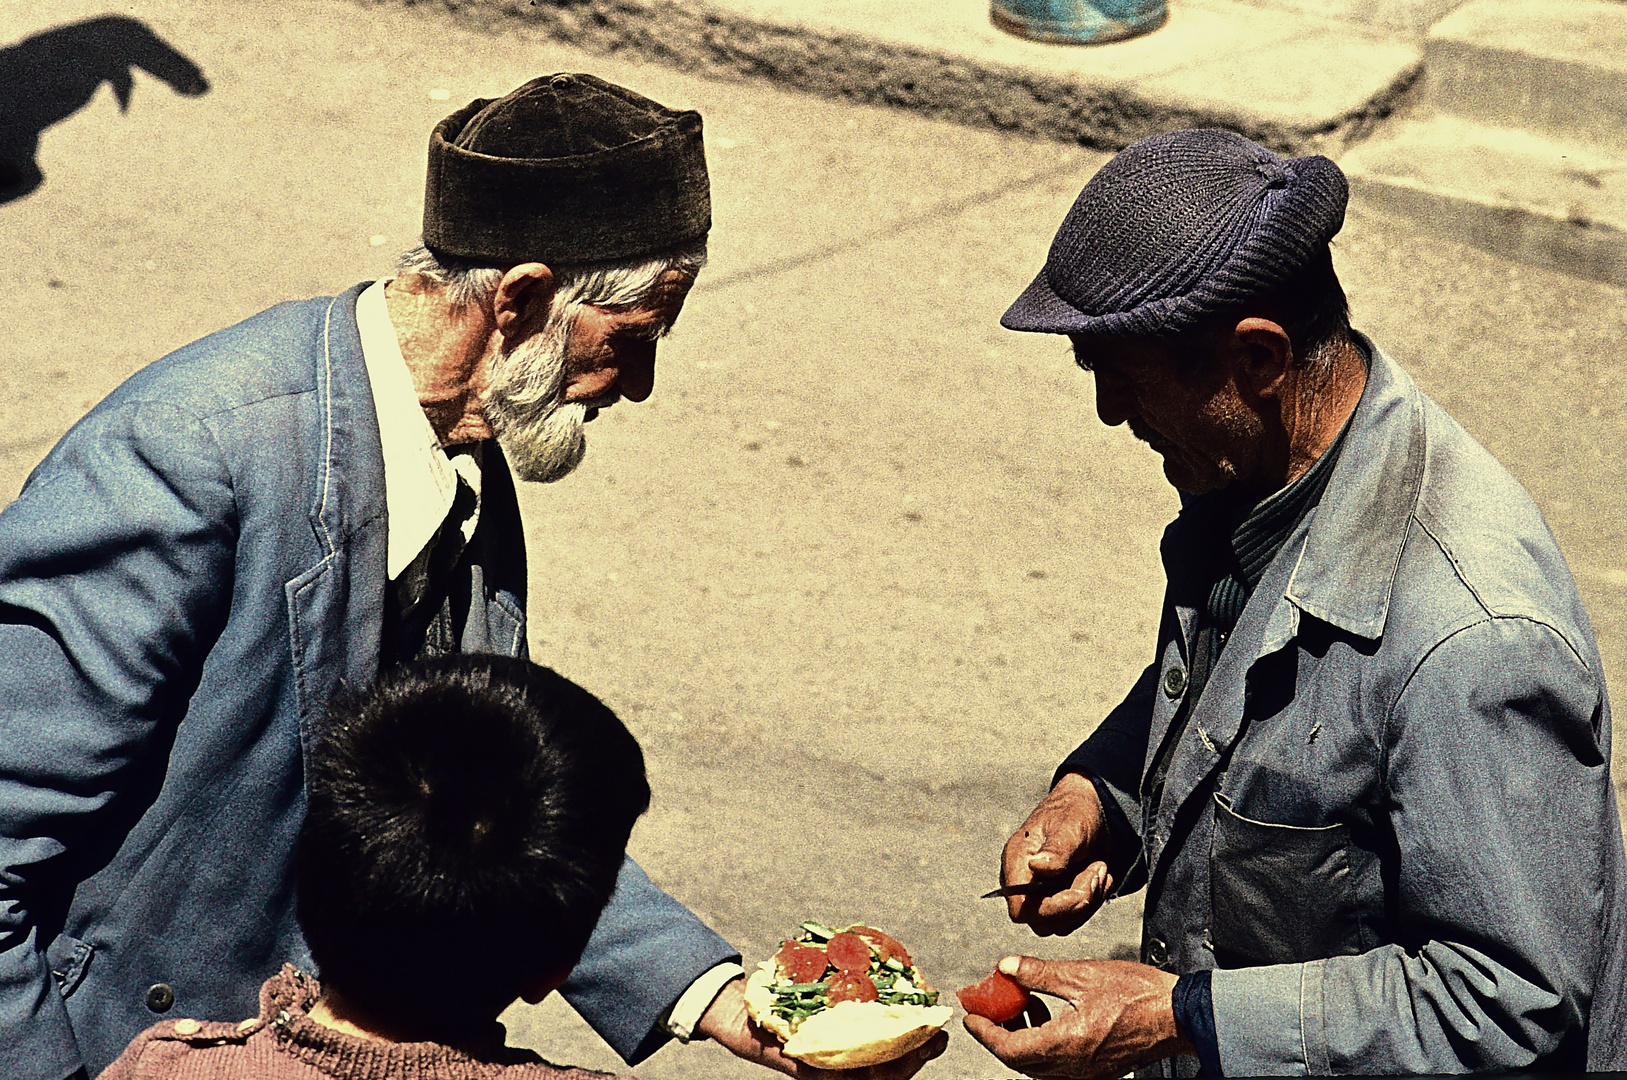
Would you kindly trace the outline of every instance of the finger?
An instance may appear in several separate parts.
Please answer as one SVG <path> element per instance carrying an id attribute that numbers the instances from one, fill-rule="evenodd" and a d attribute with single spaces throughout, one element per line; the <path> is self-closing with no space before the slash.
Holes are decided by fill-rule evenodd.
<path id="1" fill-rule="evenodd" d="M 1027 897 L 1016 920 L 1028 924 L 1035 934 L 1042 937 L 1071 934 L 1091 918 L 1100 907 L 1112 885 L 1112 876 L 1105 873 L 1105 864 L 1097 862 L 1077 877 L 1074 884 L 1057 893 Z"/>
<path id="2" fill-rule="evenodd" d="M 756 1043 L 755 1048 L 743 1053 L 741 1049 L 730 1047 L 738 1056 L 748 1060 L 754 1060 L 760 1065 L 786 1074 L 800 1080 L 834 1080 L 843 1074 L 816 1068 L 783 1053 L 783 1045 L 775 1035 L 753 1023 L 751 1027 L 751 1034 Z"/>
<path id="3" fill-rule="evenodd" d="M 1056 1041 L 1057 1033 L 1045 1031 L 1044 1027 L 1009 1031 L 983 1017 L 967 1013 L 962 1024 L 973 1037 L 1007 1066 L 1026 1072 L 1025 1066 L 1032 1066 L 1043 1062 L 1047 1051 Z"/>
<path id="4" fill-rule="evenodd" d="M 1033 903 L 1034 898 L 1020 895 L 1006 897 L 1008 909 L 1008 918 L 1014 922 L 1026 922 L 1037 915 L 1037 904 Z M 1032 880 L 1031 876 L 1014 876 L 1014 880 L 1002 884 L 1026 884 Z"/>
<path id="5" fill-rule="evenodd" d="M 1004 1049 L 1007 1039 L 1011 1033 L 984 1017 L 968 1013 L 963 1018 L 963 1026 L 969 1034 L 1005 1064 L 1011 1064 L 1005 1059 Z"/>
<path id="6" fill-rule="evenodd" d="M 1094 895 L 1104 899 L 1111 880 L 1104 862 L 1092 863 L 1069 881 L 1060 878 L 1056 884 L 1060 892 L 1008 897 L 1008 913 L 1013 922 L 1039 924 L 1049 920 L 1073 919 L 1072 923 L 1063 930 L 1043 930 L 1036 924 L 1035 930 L 1043 936 L 1057 932 L 1068 933 L 1086 921 L 1103 900 L 1090 898 Z M 1035 879 L 1031 874 L 1027 880 Z"/>
<path id="7" fill-rule="evenodd" d="M 1033 850 L 1035 839 L 1032 828 L 1034 824 L 1032 819 L 1008 839 L 1002 853 L 1000 884 L 1004 886 L 1027 884 L 1033 880 L 1033 875 L 1028 866 L 1028 859 Z M 1024 903 L 1027 898 L 1020 896 L 1007 897 L 1008 917 L 1014 921 L 1024 921 Z"/>
<path id="8" fill-rule="evenodd" d="M 1076 916 L 1082 922 L 1097 910 L 1106 899 L 1107 893 L 1111 886 L 1111 876 L 1105 863 L 1099 861 L 1091 864 L 1075 876 L 1071 886 L 1059 892 L 1040 897 L 1036 912 L 1038 918 L 1047 919 L 1062 916 Z"/>
<path id="9" fill-rule="evenodd" d="M 798 1060 L 784 1055 L 777 1039 L 771 1044 L 764 1042 L 757 1058 L 759 1064 L 802 1080 L 819 1080 L 837 1075 L 823 1070 L 815 1069 Z"/>
<path id="10" fill-rule="evenodd" d="M 1037 898 L 1036 917 L 1042 919 L 1053 919 L 1065 917 L 1076 917 L 1081 923 L 1099 906 L 1089 892 L 1072 888 Z"/>
<path id="11" fill-rule="evenodd" d="M 1009 976 L 1026 989 L 1073 1001 L 1078 998 L 1079 977 L 1082 967 L 1092 961 L 1049 961 L 1027 956 L 1007 956 L 998 961 L 997 970 Z"/>
<path id="12" fill-rule="evenodd" d="M 1027 867 L 1035 876 L 1045 876 L 1060 873 L 1067 869 L 1078 853 L 1083 840 L 1083 829 L 1081 823 L 1071 820 L 1059 813 L 1049 814 L 1041 823 L 1036 838 L 1039 842 L 1032 850 L 1027 859 Z"/>
<path id="13" fill-rule="evenodd" d="M 1021 895 L 1008 898 L 1008 903 L 1011 920 L 1015 922 L 1033 924 L 1046 918 L 1041 913 L 1041 909 L 1047 897 L 1044 893 L 1034 895 Z"/>

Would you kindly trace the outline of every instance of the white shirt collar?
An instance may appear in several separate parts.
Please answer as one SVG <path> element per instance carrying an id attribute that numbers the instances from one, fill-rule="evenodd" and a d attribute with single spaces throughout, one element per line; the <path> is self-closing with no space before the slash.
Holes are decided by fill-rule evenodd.
<path id="1" fill-rule="evenodd" d="M 384 464 L 387 519 L 387 574 L 395 580 L 435 536 L 453 505 L 459 471 L 443 450 L 421 406 L 384 300 L 388 278 L 373 282 L 356 300 L 357 325 L 378 421 Z M 474 490 L 479 493 L 478 470 L 473 477 Z"/>

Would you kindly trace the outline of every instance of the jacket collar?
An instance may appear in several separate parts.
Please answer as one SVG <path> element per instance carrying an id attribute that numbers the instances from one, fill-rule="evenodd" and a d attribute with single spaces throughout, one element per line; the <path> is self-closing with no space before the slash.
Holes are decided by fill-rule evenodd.
<path id="1" fill-rule="evenodd" d="M 1382 634 L 1408 524 L 1417 504 L 1424 470 L 1425 435 L 1422 396 L 1407 375 L 1364 336 L 1356 337 L 1371 359 L 1368 379 L 1323 498 L 1268 567 L 1193 709 L 1169 774 L 1153 836 L 1169 837 L 1181 807 L 1224 759 L 1242 724 L 1248 673 L 1256 662 L 1283 649 L 1296 637 L 1302 611 L 1364 638 L 1376 639 Z M 1170 552 L 1181 549 L 1186 529 L 1205 528 L 1200 506 L 1190 504 L 1165 535 L 1166 566 L 1170 568 L 1170 599 L 1189 659 L 1197 616 L 1193 575 Z M 1148 749 L 1162 745 L 1169 717 L 1154 721 Z M 1154 872 L 1166 853 L 1158 845 L 1148 850 Z"/>
<path id="2" fill-rule="evenodd" d="M 1424 473 L 1426 442 L 1422 395 L 1406 373 L 1361 333 L 1352 332 L 1359 346 L 1366 350 L 1371 361 L 1365 389 L 1355 411 L 1342 453 L 1311 521 L 1310 530 L 1284 594 L 1299 610 L 1356 635 L 1373 640 L 1381 638 L 1410 520 L 1417 506 Z"/>
<path id="3" fill-rule="evenodd" d="M 1328 484 L 1309 519 L 1310 529 L 1304 544 L 1286 543 L 1277 558 L 1298 558 L 1284 590 L 1276 593 L 1299 610 L 1369 640 L 1381 637 L 1409 520 L 1417 505 L 1424 472 L 1425 440 L 1422 396 L 1408 375 L 1363 334 L 1351 332 L 1370 360 L 1367 380 Z M 1212 567 L 1192 557 L 1210 547 L 1223 519 L 1220 502 L 1207 496 L 1182 496 L 1183 511 L 1167 528 L 1160 547 L 1171 599 L 1188 655 L 1199 609 L 1213 579 Z M 1278 609 L 1270 617 L 1275 630 L 1267 633 L 1262 654 L 1281 647 L 1297 625 L 1297 612 Z"/>
<path id="4" fill-rule="evenodd" d="M 322 437 L 322 473 L 311 518 L 321 543 L 330 554 L 346 545 L 352 533 L 385 518 L 384 469 L 378 423 L 356 318 L 356 300 L 366 286 L 364 282 L 331 299 L 323 323 L 321 350 L 317 368 Z"/>

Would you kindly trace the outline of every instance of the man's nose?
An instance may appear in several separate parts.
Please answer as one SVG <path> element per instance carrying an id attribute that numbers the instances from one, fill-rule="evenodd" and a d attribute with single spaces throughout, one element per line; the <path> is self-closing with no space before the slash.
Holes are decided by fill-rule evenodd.
<path id="1" fill-rule="evenodd" d="M 1136 415 L 1133 396 L 1119 381 L 1107 376 L 1099 371 L 1093 372 L 1096 396 L 1096 410 L 1101 421 L 1109 427 L 1125 423 Z"/>
<path id="2" fill-rule="evenodd" d="M 633 402 L 642 402 L 649 397 L 653 389 L 655 360 L 657 347 L 654 341 L 632 343 L 618 356 L 619 368 L 617 387 L 622 397 Z"/>

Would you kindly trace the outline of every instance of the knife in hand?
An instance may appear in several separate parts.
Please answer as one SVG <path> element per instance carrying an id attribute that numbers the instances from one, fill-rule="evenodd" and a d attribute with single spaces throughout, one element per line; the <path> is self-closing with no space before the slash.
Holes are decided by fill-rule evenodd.
<path id="1" fill-rule="evenodd" d="M 1048 894 L 1063 891 L 1071 887 L 1071 880 L 1058 879 L 1041 879 L 1021 884 L 1003 886 L 982 895 L 978 899 L 985 899 Z"/>

